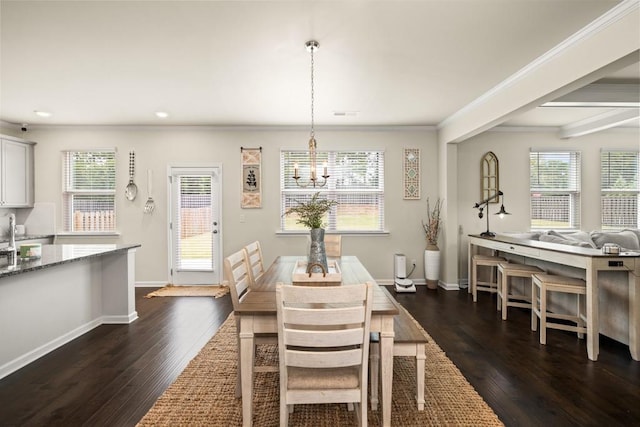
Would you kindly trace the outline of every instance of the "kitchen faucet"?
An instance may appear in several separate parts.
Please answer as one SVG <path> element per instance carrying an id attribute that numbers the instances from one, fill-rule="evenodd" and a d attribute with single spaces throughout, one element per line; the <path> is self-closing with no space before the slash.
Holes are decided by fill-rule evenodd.
<path id="1" fill-rule="evenodd" d="M 1 251 L 3 255 L 7 257 L 8 264 L 15 266 L 17 261 L 17 251 L 15 239 L 16 230 L 15 223 L 15 214 L 11 213 L 9 216 L 9 246 Z"/>
<path id="2" fill-rule="evenodd" d="M 15 251 L 16 247 L 15 237 L 16 233 L 15 214 L 11 213 L 10 215 L 9 213 L 9 231 L 10 235 L 9 248 L 13 248 Z"/>

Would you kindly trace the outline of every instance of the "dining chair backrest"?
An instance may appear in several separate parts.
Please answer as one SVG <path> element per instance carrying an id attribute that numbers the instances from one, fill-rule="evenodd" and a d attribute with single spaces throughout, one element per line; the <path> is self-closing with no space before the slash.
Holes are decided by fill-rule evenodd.
<path id="1" fill-rule="evenodd" d="M 288 410 L 287 405 L 302 403 L 335 403 L 342 402 L 359 404 L 360 409 L 357 414 L 362 425 L 366 425 L 367 407 L 367 378 L 370 326 L 373 288 L 371 283 L 354 285 L 313 287 L 278 284 L 276 292 L 280 373 L 280 424 L 286 425 Z"/>
<path id="2" fill-rule="evenodd" d="M 341 234 L 326 234 L 324 239 L 326 256 L 331 257 L 339 257 L 342 255 L 341 250 Z"/>
<path id="3" fill-rule="evenodd" d="M 249 288 L 250 282 L 249 272 L 244 249 L 232 254 L 225 258 L 224 263 L 224 275 L 228 283 L 229 288 L 234 309 L 238 308 L 241 299 Z"/>
<path id="4" fill-rule="evenodd" d="M 262 252 L 261 247 L 259 241 L 255 241 L 245 246 L 244 250 L 247 261 L 251 284 L 255 284 L 255 283 L 263 274 L 265 270 L 264 265 Z"/>

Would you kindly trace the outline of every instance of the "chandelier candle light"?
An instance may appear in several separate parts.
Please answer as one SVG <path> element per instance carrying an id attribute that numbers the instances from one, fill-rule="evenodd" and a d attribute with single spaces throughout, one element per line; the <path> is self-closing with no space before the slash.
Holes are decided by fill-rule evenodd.
<path id="1" fill-rule="evenodd" d="M 317 143 L 315 139 L 314 126 L 314 53 L 319 47 L 319 43 L 313 39 L 305 44 L 307 49 L 310 53 L 311 59 L 311 126 L 310 137 L 308 145 L 310 161 L 310 176 L 309 180 L 306 184 L 300 183 L 299 166 L 296 162 L 294 165 L 294 173 L 293 177 L 299 187 L 305 188 L 312 185 L 314 187 L 324 187 L 326 184 L 329 177 L 327 170 L 327 163 L 323 163 L 323 181 L 319 182 L 317 175 L 316 160 L 317 162 Z"/>

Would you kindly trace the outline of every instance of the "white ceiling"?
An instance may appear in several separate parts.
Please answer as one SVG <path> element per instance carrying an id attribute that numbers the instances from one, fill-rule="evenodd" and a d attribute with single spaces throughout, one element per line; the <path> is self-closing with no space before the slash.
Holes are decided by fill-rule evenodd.
<path id="1" fill-rule="evenodd" d="M 310 117 L 310 57 L 303 44 L 312 38 L 321 44 L 315 56 L 315 118 L 318 125 L 436 125 L 618 4 L 615 0 L 577 0 L 283 1 L 39 1 L 0 1 L 0 120 L 11 123 L 89 125 L 210 125 L 233 126 L 309 125 Z M 553 108 L 536 109 L 508 121 L 509 126 L 559 126 L 596 112 Z M 640 82 L 639 64 L 618 71 L 612 78 Z M 52 117 L 42 118 L 34 115 L 35 110 L 52 112 Z M 358 115 L 334 116 L 334 111 L 357 111 Z M 160 110 L 170 113 L 167 119 L 158 119 L 153 113 Z"/>

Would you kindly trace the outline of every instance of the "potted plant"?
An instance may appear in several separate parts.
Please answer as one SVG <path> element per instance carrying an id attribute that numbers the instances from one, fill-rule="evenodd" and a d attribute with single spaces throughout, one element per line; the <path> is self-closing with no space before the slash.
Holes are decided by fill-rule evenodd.
<path id="1" fill-rule="evenodd" d="M 424 264 L 426 284 L 429 289 L 437 289 L 439 277 L 440 263 L 440 253 L 437 245 L 442 223 L 441 214 L 442 201 L 439 197 L 431 209 L 429 198 L 427 198 L 427 216 L 426 223 L 423 219 L 422 224 L 427 242 L 426 250 L 424 254 Z"/>
<path id="2" fill-rule="evenodd" d="M 321 198 L 318 191 L 307 202 L 298 202 L 298 205 L 290 208 L 286 211 L 284 215 L 297 215 L 296 222 L 310 229 L 311 243 L 308 264 L 310 268 L 314 264 L 321 264 L 325 273 L 328 269 L 326 254 L 324 244 L 324 228 L 323 217 L 333 206 L 337 205 L 337 201 Z M 322 272 L 314 267 L 309 271 L 314 272 Z"/>

